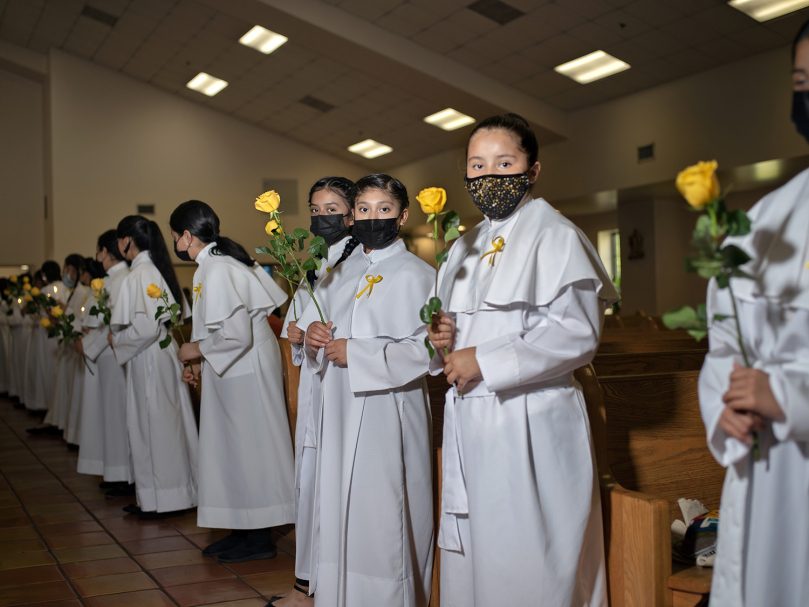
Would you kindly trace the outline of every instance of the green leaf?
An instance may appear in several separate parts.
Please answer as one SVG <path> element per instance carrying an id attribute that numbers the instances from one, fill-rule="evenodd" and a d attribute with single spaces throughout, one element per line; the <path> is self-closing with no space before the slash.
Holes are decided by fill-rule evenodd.
<path id="1" fill-rule="evenodd" d="M 93 305 L 90 309 L 89 314 L 92 315 L 97 316 L 100 312 L 97 306 Z"/>
<path id="2" fill-rule="evenodd" d="M 450 211 L 446 212 L 441 220 L 441 224 L 442 230 L 446 233 L 452 228 L 457 228 L 460 224 L 460 218 L 456 211 Z"/>
<path id="3" fill-rule="evenodd" d="M 713 319 L 716 322 L 720 322 L 733 317 L 732 315 L 718 314 L 714 314 Z"/>
<path id="4" fill-rule="evenodd" d="M 725 266 L 729 268 L 737 268 L 750 261 L 751 257 L 742 249 L 735 245 L 727 245 L 720 250 L 721 255 Z"/>
<path id="5" fill-rule="evenodd" d="M 716 276 L 716 281 L 718 289 L 723 289 L 729 286 L 730 279 L 730 275 L 726 273 L 723 273 Z"/>
<path id="6" fill-rule="evenodd" d="M 436 264 L 440 265 L 445 262 L 448 257 L 448 251 L 446 250 L 442 250 L 442 251 L 436 254 L 435 256 Z"/>
<path id="7" fill-rule="evenodd" d="M 441 310 L 442 302 L 440 298 L 436 297 L 431 297 L 428 301 L 428 305 L 433 313 L 437 313 Z"/>
<path id="8" fill-rule="evenodd" d="M 317 264 L 315 260 L 312 258 L 307 258 L 302 264 L 302 268 L 307 271 L 314 270 L 317 268 Z"/>
<path id="9" fill-rule="evenodd" d="M 258 254 L 267 254 L 267 255 L 271 254 L 271 252 L 269 248 L 265 246 L 260 246 L 262 247 L 256 247 L 254 251 Z"/>
<path id="10" fill-rule="evenodd" d="M 707 330 L 697 329 L 692 329 L 687 331 L 689 335 L 697 341 L 701 341 L 703 339 L 707 336 Z"/>
<path id="11" fill-rule="evenodd" d="M 432 319 L 432 311 L 429 305 L 425 303 L 421 308 L 419 312 L 419 316 L 421 321 L 426 324 L 430 324 Z"/>
<path id="12" fill-rule="evenodd" d="M 425 336 L 424 343 L 427 349 L 430 359 L 432 359 L 435 355 L 435 350 L 429 339 L 429 336 Z"/>
<path id="13" fill-rule="evenodd" d="M 437 214 L 431 213 L 427 215 L 426 223 L 431 223 L 436 220 L 436 215 Z"/>
<path id="14" fill-rule="evenodd" d="M 721 261 L 709 259 L 708 260 L 702 259 L 692 259 L 691 262 L 697 273 L 700 276 L 707 279 L 718 276 L 723 272 L 723 265 Z"/>
<path id="15" fill-rule="evenodd" d="M 292 233 L 293 238 L 297 240 L 304 239 L 308 237 L 309 233 L 306 229 L 300 228 L 295 228 Z"/>
<path id="16" fill-rule="evenodd" d="M 161 349 L 163 349 L 167 348 L 170 344 L 172 340 L 172 336 L 169 332 L 164 339 L 160 340 L 159 345 Z"/>
<path id="17" fill-rule="evenodd" d="M 461 236 L 460 232 L 457 227 L 451 227 L 445 232 L 444 239 L 446 243 L 451 242 Z"/>
<path id="18" fill-rule="evenodd" d="M 701 240 L 712 240 L 712 235 L 711 231 L 712 225 L 711 218 L 707 215 L 701 215 L 698 219 L 694 229 L 693 236 L 694 243 Z"/>
<path id="19" fill-rule="evenodd" d="M 670 329 L 685 329 L 696 339 L 701 339 L 707 331 L 707 324 L 704 317 L 701 317 L 700 311 L 690 306 L 685 306 L 681 308 L 664 313 L 662 317 L 662 321 L 665 326 Z M 702 337 L 696 337 L 692 332 L 703 333 Z M 701 314 L 704 315 L 704 310 Z"/>
<path id="20" fill-rule="evenodd" d="M 741 210 L 735 210 L 727 214 L 727 222 L 728 228 L 727 233 L 732 236 L 741 236 L 750 233 L 751 225 L 751 221 L 745 212 Z"/>

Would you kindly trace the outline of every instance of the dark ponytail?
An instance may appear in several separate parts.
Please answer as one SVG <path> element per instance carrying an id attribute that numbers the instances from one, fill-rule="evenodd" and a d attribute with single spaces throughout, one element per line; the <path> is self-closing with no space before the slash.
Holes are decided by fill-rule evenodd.
<path id="1" fill-rule="evenodd" d="M 210 206 L 204 202 L 196 200 L 190 200 L 180 204 L 171 214 L 169 222 L 171 228 L 175 233 L 180 234 L 187 230 L 205 244 L 216 242 L 216 246 L 211 252 L 215 255 L 227 255 L 250 267 L 254 266 L 254 262 L 242 245 L 219 234 L 219 218 Z"/>
<path id="2" fill-rule="evenodd" d="M 156 223 L 141 216 L 127 216 L 118 223 L 117 230 L 117 238 L 131 237 L 139 251 L 148 251 L 152 261 L 159 271 L 169 288 L 176 302 L 181 304 L 184 300 L 161 230 Z"/>

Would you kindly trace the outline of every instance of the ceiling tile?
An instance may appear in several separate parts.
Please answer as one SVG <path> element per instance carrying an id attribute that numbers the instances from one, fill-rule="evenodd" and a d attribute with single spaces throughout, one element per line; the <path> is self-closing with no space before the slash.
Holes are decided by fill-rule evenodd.
<path id="1" fill-rule="evenodd" d="M 683 15 L 682 11 L 678 10 L 678 2 L 672 2 L 669 0 L 633 0 L 631 3 L 627 4 L 624 10 L 628 14 L 637 18 L 646 24 L 653 26 L 659 26 L 679 19 Z"/>

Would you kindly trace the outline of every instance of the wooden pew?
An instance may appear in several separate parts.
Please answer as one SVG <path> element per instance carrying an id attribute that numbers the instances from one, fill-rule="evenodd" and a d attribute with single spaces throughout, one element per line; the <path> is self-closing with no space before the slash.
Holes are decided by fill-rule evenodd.
<path id="1" fill-rule="evenodd" d="M 279 338 L 278 341 L 281 352 L 283 371 L 284 392 L 285 396 L 288 416 L 288 421 L 292 438 L 294 443 L 298 404 L 298 387 L 300 376 L 300 367 L 293 364 L 291 346 L 290 342 L 285 338 Z"/>
<path id="2" fill-rule="evenodd" d="M 694 567 L 672 567 L 670 523 L 681 515 L 675 501 L 680 497 L 698 498 L 710 508 L 718 506 L 724 471 L 712 458 L 707 449 L 696 394 L 698 371 L 662 372 L 639 375 L 596 377 L 592 366 L 578 370 L 576 376 L 584 389 L 593 437 L 602 493 L 610 598 L 612 607 L 639 605 L 654 607 L 696 605 L 705 598 L 710 588 L 711 570 Z"/>
<path id="3" fill-rule="evenodd" d="M 698 370 L 702 367 L 706 353 L 706 349 L 693 342 L 692 349 L 658 351 L 639 354 L 624 352 L 598 352 L 592 363 L 597 376 L 632 375 L 660 372 Z"/>

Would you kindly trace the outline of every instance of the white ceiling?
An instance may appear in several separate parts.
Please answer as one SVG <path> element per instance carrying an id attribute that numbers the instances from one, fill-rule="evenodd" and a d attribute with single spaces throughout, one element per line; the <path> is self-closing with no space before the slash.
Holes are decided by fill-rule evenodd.
<path id="1" fill-rule="evenodd" d="M 336 155 L 380 170 L 463 144 L 469 127 L 450 134 L 423 123 L 422 118 L 449 105 L 479 118 L 491 113 L 517 109 L 537 125 L 544 143 L 564 137 L 565 113 L 606 101 L 789 43 L 809 11 L 805 10 L 761 25 L 718 0 L 503 0 L 524 14 L 504 26 L 468 8 L 475 0 L 83 0 L 0 0 L 0 39 L 43 53 L 57 48 Z M 580 85 L 553 72 L 553 66 L 600 48 L 632 64 L 631 70 L 589 85 Z M 291 37 L 289 42 L 269 57 L 237 44 L 240 36 L 257 23 Z M 187 90 L 184 84 L 200 70 L 229 81 L 230 86 L 213 99 Z M 344 148 L 368 136 L 395 147 L 392 154 L 368 162 L 348 153 Z M 81 14 L 86 4 L 118 19 L 113 27 Z M 307 95 L 335 106 L 325 113 L 299 102 Z"/>

